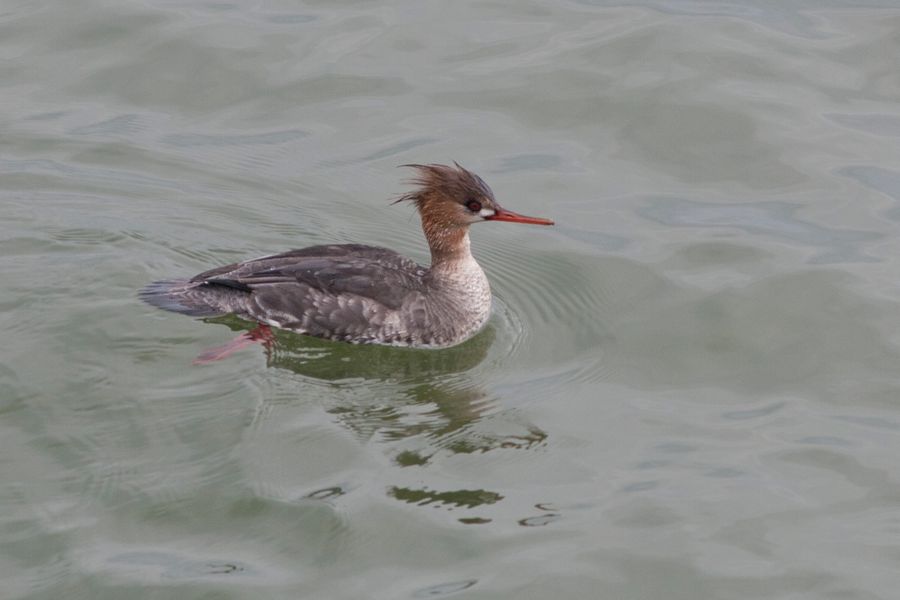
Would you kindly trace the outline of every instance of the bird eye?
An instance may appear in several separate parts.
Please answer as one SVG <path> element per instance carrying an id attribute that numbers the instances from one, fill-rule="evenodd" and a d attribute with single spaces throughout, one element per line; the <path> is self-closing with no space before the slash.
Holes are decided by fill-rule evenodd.
<path id="1" fill-rule="evenodd" d="M 482 204 L 478 201 L 473 199 L 468 201 L 466 207 L 472 212 L 479 212 L 482 208 Z"/>

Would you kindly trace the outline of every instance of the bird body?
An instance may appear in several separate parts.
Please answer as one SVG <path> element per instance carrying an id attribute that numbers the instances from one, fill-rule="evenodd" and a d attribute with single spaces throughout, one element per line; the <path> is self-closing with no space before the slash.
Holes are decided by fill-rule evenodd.
<path id="1" fill-rule="evenodd" d="M 188 279 L 159 281 L 146 286 L 139 295 L 148 303 L 167 310 L 195 316 L 235 315 L 265 324 L 322 338 L 348 342 L 436 348 L 456 345 L 476 334 L 490 317 L 491 293 L 487 278 L 471 253 L 468 231 L 470 224 L 486 220 L 552 224 L 549 220 L 522 216 L 500 208 L 486 184 L 477 176 L 459 166 L 411 165 L 419 171 L 418 189 L 400 198 L 416 204 L 431 252 L 432 264 L 427 268 L 386 248 L 355 244 L 313 246 L 215 268 Z"/>

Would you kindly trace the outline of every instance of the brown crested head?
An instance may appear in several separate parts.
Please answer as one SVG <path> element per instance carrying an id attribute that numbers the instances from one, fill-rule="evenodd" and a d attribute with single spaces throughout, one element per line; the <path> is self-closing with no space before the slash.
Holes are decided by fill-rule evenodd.
<path id="1" fill-rule="evenodd" d="M 416 169 L 416 175 L 409 181 L 418 188 L 401 197 L 397 202 L 406 201 L 412 202 L 425 219 L 441 221 L 444 226 L 456 225 L 463 226 L 484 219 L 479 213 L 484 209 L 494 209 L 494 194 L 481 177 L 455 163 L 453 167 L 439 164 L 415 164 L 401 165 Z"/>
<path id="2" fill-rule="evenodd" d="M 453 167 L 439 164 L 416 164 L 402 165 L 416 169 L 416 175 L 411 181 L 418 188 L 398 198 L 397 202 L 408 201 L 414 203 L 421 217 L 423 229 L 431 251 L 433 267 L 437 265 L 451 263 L 468 255 L 469 245 L 467 234 L 468 226 L 479 221 L 492 220 L 552 225 L 550 220 L 523 216 L 501 208 L 494 198 L 493 192 L 479 176 L 455 163 Z"/>
<path id="3" fill-rule="evenodd" d="M 506 221 L 548 225 L 553 224 L 551 220 L 523 216 L 506 210 L 499 206 L 490 187 L 476 174 L 454 162 L 454 166 L 435 164 L 415 164 L 401 165 L 416 169 L 417 175 L 409 182 L 419 187 L 401 197 L 396 202 L 409 201 L 414 203 L 426 224 L 432 223 L 444 227 L 465 227 L 473 223 L 488 220 Z"/>

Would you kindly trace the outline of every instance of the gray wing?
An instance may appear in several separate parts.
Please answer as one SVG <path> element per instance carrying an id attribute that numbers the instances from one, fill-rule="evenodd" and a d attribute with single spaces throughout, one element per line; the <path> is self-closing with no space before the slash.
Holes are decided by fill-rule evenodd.
<path id="1" fill-rule="evenodd" d="M 220 285 L 250 292 L 267 285 L 300 284 L 331 295 L 350 294 L 368 298 L 392 309 L 399 309 L 408 293 L 422 290 L 422 279 L 427 269 L 389 249 L 354 244 L 315 246 L 233 264 L 207 271 L 192 278 L 191 282 Z"/>
<path id="2" fill-rule="evenodd" d="M 410 308 L 414 319 L 422 312 L 415 307 L 424 296 L 423 277 L 427 271 L 418 264 L 388 249 L 357 245 L 331 245 L 306 248 L 235 264 L 205 272 L 193 278 L 192 282 L 249 294 L 245 312 L 253 318 L 323 337 L 342 339 L 358 338 L 368 333 L 385 335 L 378 329 L 387 326 L 388 314 L 406 305 Z"/>
<path id="3" fill-rule="evenodd" d="M 389 249 L 358 244 L 341 244 L 339 245 L 321 245 L 292 250 L 223 266 L 200 273 L 192 278 L 190 282 L 202 282 L 211 280 L 217 277 L 229 277 L 246 275 L 263 271 L 267 269 L 297 264 L 305 260 L 330 258 L 335 260 L 358 259 L 366 259 L 373 262 L 405 271 L 414 271 L 421 268 L 417 263 Z"/>

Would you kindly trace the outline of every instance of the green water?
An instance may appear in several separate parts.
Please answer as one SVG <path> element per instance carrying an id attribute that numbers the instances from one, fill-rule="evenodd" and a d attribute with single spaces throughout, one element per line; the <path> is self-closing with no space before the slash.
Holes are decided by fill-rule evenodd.
<path id="1" fill-rule="evenodd" d="M 899 580 L 900 472 L 900 109 L 900 7 L 894 2 L 731 1 L 382 3 L 130 1 L 37 2 L 8 0 L 0 5 L 0 216 L 0 597 L 17 599 L 360 598 L 870 599 L 895 597 Z M 485 332 L 456 349 L 425 351 L 332 344 L 289 334 L 205 366 L 191 363 L 202 351 L 229 341 L 249 325 L 235 319 L 200 320 L 155 310 L 135 297 L 148 281 L 191 274 L 236 260 L 314 244 L 355 242 L 385 245 L 427 262 L 417 218 L 409 207 L 389 202 L 407 189 L 400 163 L 456 161 L 480 174 L 508 209 L 555 219 L 553 229 L 486 223 L 473 229 L 473 250 L 490 278 L 497 301 Z"/>

